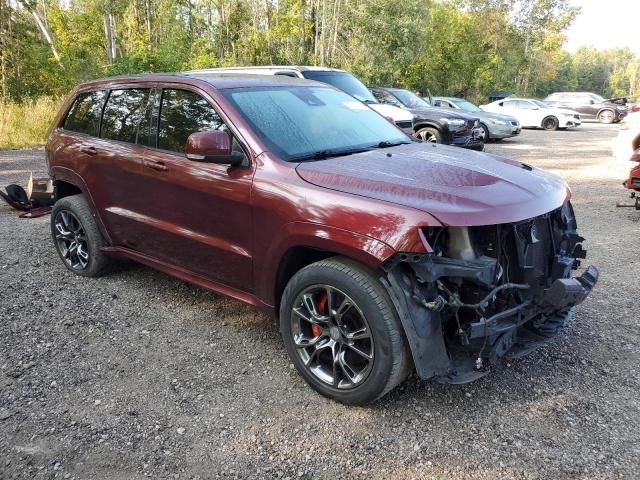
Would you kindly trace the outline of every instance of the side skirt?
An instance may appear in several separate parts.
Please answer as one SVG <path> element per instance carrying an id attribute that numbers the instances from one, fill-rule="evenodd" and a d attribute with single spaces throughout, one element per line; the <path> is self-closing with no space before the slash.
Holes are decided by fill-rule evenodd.
<path id="1" fill-rule="evenodd" d="M 183 268 L 160 261 L 154 258 L 136 251 L 123 247 L 110 246 L 102 248 L 102 251 L 123 256 L 177 278 L 222 295 L 230 297 L 253 306 L 270 315 L 274 315 L 274 307 L 265 303 L 255 296 L 249 293 L 222 284 L 193 273 Z"/>

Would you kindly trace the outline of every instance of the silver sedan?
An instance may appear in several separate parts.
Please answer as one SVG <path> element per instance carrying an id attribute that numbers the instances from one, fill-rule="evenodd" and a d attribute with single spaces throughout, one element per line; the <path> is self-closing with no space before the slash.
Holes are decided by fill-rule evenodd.
<path id="1" fill-rule="evenodd" d="M 492 140 L 498 141 L 507 138 L 519 135 L 521 131 L 521 126 L 518 120 L 512 116 L 484 111 L 472 103 L 464 99 L 456 97 L 433 97 L 432 100 L 434 106 L 438 107 L 464 111 L 470 113 L 479 118 L 483 129 L 485 142 Z"/>

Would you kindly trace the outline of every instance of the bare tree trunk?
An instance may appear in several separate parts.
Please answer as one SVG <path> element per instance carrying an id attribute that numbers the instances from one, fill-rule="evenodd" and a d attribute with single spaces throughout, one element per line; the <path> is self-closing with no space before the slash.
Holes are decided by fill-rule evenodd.
<path id="1" fill-rule="evenodd" d="M 332 44 L 331 49 L 330 62 L 335 65 L 336 59 L 335 61 L 336 54 L 337 42 L 337 38 L 340 22 L 339 24 L 340 10 L 341 5 L 340 0 L 335 0 L 334 11 L 334 21 L 335 19 L 333 34 Z"/>
<path id="2" fill-rule="evenodd" d="M 60 56 L 55 47 L 50 33 L 48 29 L 40 16 L 34 7 L 31 3 L 23 0 L 16 0 L 18 4 L 26 8 L 32 15 L 40 32 L 44 38 L 47 42 L 51 50 L 53 55 L 59 64 L 61 68 L 64 68 Z"/>
<path id="3" fill-rule="evenodd" d="M 105 32 L 107 57 L 109 65 L 113 65 L 117 57 L 116 28 L 115 19 L 112 13 L 111 8 L 111 4 L 108 4 L 108 9 L 105 13 L 103 20 Z"/>
<path id="4" fill-rule="evenodd" d="M 148 41 L 147 47 L 149 52 L 153 51 L 152 50 L 152 45 L 153 41 L 152 36 L 152 29 L 151 8 L 151 4 L 150 0 L 145 0 L 145 20 L 146 30 Z"/>

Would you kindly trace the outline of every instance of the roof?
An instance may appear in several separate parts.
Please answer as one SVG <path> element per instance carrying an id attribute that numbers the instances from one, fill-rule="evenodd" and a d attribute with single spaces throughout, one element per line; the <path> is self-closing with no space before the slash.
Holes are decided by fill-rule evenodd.
<path id="1" fill-rule="evenodd" d="M 344 70 L 321 66 L 311 66 L 289 65 L 263 65 L 259 66 L 245 66 L 227 67 L 223 67 L 200 69 L 187 72 L 185 73 L 206 73 L 218 71 L 223 71 L 244 70 L 249 69 L 253 70 L 258 69 L 271 69 L 294 70 L 301 72 L 306 71 L 325 71 L 344 72 Z"/>
<path id="2" fill-rule="evenodd" d="M 331 87 L 324 83 L 303 79 L 284 76 L 207 72 L 183 72 L 179 73 L 153 73 L 117 76 L 98 79 L 87 82 L 81 84 L 80 88 L 84 90 L 99 87 L 107 87 L 114 84 L 120 84 L 169 83 L 174 82 L 197 83 L 197 81 L 203 81 L 218 89 L 250 87 L 260 87 L 291 85 L 312 85 L 326 87 Z"/>

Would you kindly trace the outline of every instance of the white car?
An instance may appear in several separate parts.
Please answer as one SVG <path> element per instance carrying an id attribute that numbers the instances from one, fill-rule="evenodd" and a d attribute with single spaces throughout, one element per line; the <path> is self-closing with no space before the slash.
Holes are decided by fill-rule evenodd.
<path id="1" fill-rule="evenodd" d="M 509 97 L 479 107 L 483 110 L 489 112 L 506 114 L 517 118 L 522 127 L 527 127 L 542 128 L 546 130 L 555 130 L 561 128 L 568 128 L 575 127 L 581 124 L 581 119 L 579 113 L 574 111 L 550 106 L 540 100 Z"/>
<path id="2" fill-rule="evenodd" d="M 211 68 L 192 71 L 187 73 L 224 73 L 270 75 L 276 75 L 313 80 L 329 84 L 349 94 L 367 105 L 378 113 L 391 120 L 408 135 L 413 134 L 413 114 L 403 109 L 390 105 L 379 103 L 363 83 L 350 73 L 343 70 L 325 67 L 309 66 L 250 66 L 246 67 Z"/>

